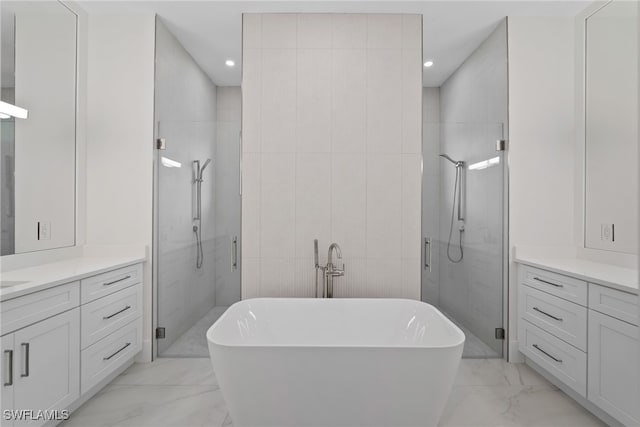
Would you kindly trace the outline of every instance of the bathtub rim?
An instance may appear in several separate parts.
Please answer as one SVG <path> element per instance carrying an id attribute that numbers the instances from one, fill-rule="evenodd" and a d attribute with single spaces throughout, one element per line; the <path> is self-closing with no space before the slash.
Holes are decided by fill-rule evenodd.
<path id="1" fill-rule="evenodd" d="M 227 349 L 269 349 L 273 348 L 282 349 L 353 349 L 398 350 L 414 350 L 418 351 L 427 350 L 440 350 L 453 349 L 460 346 L 463 346 L 466 340 L 466 336 L 462 330 L 436 307 L 431 304 L 421 301 L 404 298 L 334 298 L 336 299 L 370 301 L 383 301 L 388 300 L 399 301 L 403 301 L 420 304 L 424 304 L 434 309 L 436 313 L 458 333 L 459 337 L 455 343 L 444 345 L 418 346 L 414 345 L 372 345 L 368 344 L 358 345 L 336 345 L 316 344 L 312 345 L 306 344 L 302 345 L 282 344 L 259 345 L 251 344 L 230 344 L 217 341 L 212 339 L 213 330 L 215 326 L 226 318 L 230 309 L 235 306 L 252 301 L 267 300 L 327 300 L 326 298 L 294 298 L 272 297 L 259 297 L 257 298 L 250 298 L 236 302 L 230 306 L 225 311 L 207 330 L 206 334 L 207 342 L 215 346 Z"/>

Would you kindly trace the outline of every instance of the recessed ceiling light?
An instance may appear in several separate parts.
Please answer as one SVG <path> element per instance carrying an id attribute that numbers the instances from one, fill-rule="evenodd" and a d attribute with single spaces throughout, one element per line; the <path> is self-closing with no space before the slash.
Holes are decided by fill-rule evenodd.
<path id="1" fill-rule="evenodd" d="M 424 67 L 430 67 L 434 65 L 434 62 L 432 60 L 428 60 L 424 63 Z"/>
<path id="2" fill-rule="evenodd" d="M 225 61 L 225 65 L 229 67 L 234 67 L 235 65 L 235 61 L 234 61 L 230 59 L 229 59 Z"/>

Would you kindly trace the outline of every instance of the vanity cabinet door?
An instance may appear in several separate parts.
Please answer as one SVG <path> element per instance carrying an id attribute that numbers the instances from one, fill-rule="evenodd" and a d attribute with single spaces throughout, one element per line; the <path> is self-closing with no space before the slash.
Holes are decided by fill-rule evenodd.
<path id="1" fill-rule="evenodd" d="M 13 390 L 15 367 L 14 334 L 7 334 L 7 335 L 0 337 L 1 362 L 0 379 L 1 388 L 2 417 L 1 425 L 4 427 L 12 427 L 14 424 L 12 420 L 8 420 L 4 418 L 4 410 L 12 410 L 14 406 L 13 396 L 14 396 Z"/>
<path id="2" fill-rule="evenodd" d="M 637 403 L 640 399 L 640 370 L 637 363 L 640 358 L 640 344 L 638 338 L 638 327 L 606 315 L 589 310 L 588 328 L 589 332 L 588 347 L 588 399 L 625 425 L 640 425 L 640 411 Z"/>
<path id="3" fill-rule="evenodd" d="M 79 377 L 80 367 L 79 363 L 80 345 L 80 308 L 76 308 L 15 332 L 14 373 L 14 409 L 37 410 L 64 410 L 79 397 Z M 45 421 L 33 421 L 29 426 L 43 425 Z"/>

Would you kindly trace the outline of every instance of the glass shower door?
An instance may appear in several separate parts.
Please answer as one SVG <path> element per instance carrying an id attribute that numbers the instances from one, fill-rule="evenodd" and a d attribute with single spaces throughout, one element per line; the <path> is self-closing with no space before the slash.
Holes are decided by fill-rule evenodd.
<path id="1" fill-rule="evenodd" d="M 497 151 L 497 141 L 504 139 L 504 125 L 500 123 L 438 123 L 428 125 L 434 129 L 424 129 L 437 137 L 432 149 L 424 153 L 425 159 L 423 206 L 425 218 L 423 225 L 425 244 L 425 254 L 430 252 L 430 266 L 423 271 L 423 300 L 435 305 L 463 329 L 467 337 L 465 345 L 464 357 L 503 357 L 503 340 L 497 338 L 496 329 L 503 329 L 505 249 L 505 151 Z M 441 155 L 450 156 L 452 162 Z"/>
<path id="2" fill-rule="evenodd" d="M 164 121 L 159 123 L 158 136 L 165 141 L 165 148 L 158 151 L 157 159 L 156 220 L 156 256 L 155 269 L 157 285 L 157 326 L 164 329 L 165 338 L 157 340 L 157 355 L 170 355 L 166 352 L 215 306 L 215 193 L 215 144 L 216 128 L 214 122 Z M 202 167 L 208 158 L 213 160 L 202 172 L 201 181 L 200 219 L 198 219 L 197 180 L 199 171 L 196 162 Z M 185 342 L 169 351 L 171 356 L 192 355 L 191 343 Z M 198 345 L 204 351 L 207 356 L 205 342 Z"/>

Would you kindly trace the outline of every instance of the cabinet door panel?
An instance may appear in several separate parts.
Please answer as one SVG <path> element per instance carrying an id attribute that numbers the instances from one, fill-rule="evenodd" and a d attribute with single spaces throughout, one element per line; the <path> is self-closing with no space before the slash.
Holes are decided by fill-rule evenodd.
<path id="1" fill-rule="evenodd" d="M 15 382 L 15 365 L 14 334 L 10 334 L 0 337 L 0 348 L 1 352 L 0 357 L 1 362 L 0 375 L 0 379 L 2 410 L 4 415 L 4 410 L 12 410 L 14 405 L 13 396 L 13 385 Z M 3 415 L 1 426 L 12 427 L 14 424 L 12 420 L 6 420 Z"/>
<path id="2" fill-rule="evenodd" d="M 625 425 L 640 425 L 640 412 L 637 403 L 640 399 L 640 370 L 637 365 L 640 355 L 638 336 L 638 327 L 589 309 L 588 380 L 588 399 Z"/>
<path id="3" fill-rule="evenodd" d="M 60 410 L 64 409 L 79 397 L 80 311 L 76 308 L 15 332 L 16 357 L 14 361 L 16 368 L 16 377 L 14 383 L 14 401 L 16 409 L 37 410 Z M 28 425 L 41 425 L 41 421 L 35 422 Z"/>

